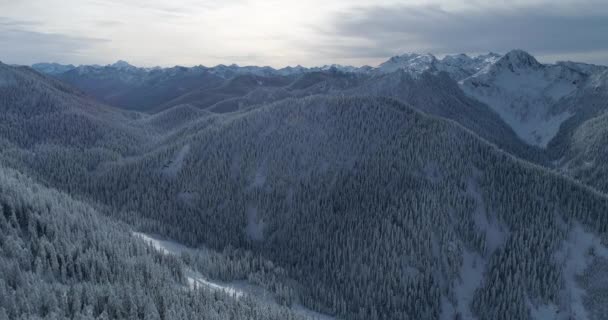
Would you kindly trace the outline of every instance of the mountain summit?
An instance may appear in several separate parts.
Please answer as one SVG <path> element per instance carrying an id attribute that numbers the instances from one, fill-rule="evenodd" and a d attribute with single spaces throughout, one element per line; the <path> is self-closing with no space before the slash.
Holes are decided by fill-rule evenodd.
<path id="1" fill-rule="evenodd" d="M 494 64 L 497 68 L 507 68 L 514 73 L 517 70 L 539 69 L 543 67 L 543 65 L 535 59 L 532 55 L 525 51 L 517 49 L 509 52 L 496 61 Z"/>
<path id="2" fill-rule="evenodd" d="M 118 60 L 118 61 L 108 66 L 110 67 L 120 69 L 131 69 L 136 68 L 136 67 L 123 60 Z"/>

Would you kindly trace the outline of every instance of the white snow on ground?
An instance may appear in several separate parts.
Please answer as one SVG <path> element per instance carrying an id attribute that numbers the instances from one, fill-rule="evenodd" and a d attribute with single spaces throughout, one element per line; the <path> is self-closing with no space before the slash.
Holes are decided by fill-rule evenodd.
<path id="1" fill-rule="evenodd" d="M 266 160 L 262 160 L 260 164 L 257 167 L 252 178 L 250 175 L 251 173 L 248 174 L 251 180 L 251 182 L 248 187 L 248 191 L 252 191 L 253 189 L 260 188 L 264 187 L 265 184 L 267 179 L 267 169 Z M 238 172 L 235 173 L 237 177 L 239 173 L 238 170 L 238 166 L 233 169 Z M 239 163 L 236 163 L 235 166 Z"/>
<path id="2" fill-rule="evenodd" d="M 455 319 L 456 314 L 460 315 L 460 319 L 475 319 L 470 308 L 476 290 L 482 285 L 484 277 L 484 273 L 487 263 L 486 258 L 490 255 L 506 241 L 509 232 L 496 219 L 493 215 L 487 213 L 485 203 L 477 185 L 476 177 L 480 173 L 476 172 L 471 176 L 467 182 L 467 194 L 475 200 L 476 207 L 473 213 L 473 219 L 476 226 L 480 231 L 485 233 L 487 251 L 484 256 L 464 248 L 462 254 L 462 264 L 459 277 L 454 284 L 454 295 L 456 299 L 454 306 L 446 297 L 442 297 L 440 319 L 445 320 L 450 320 Z"/>
<path id="3" fill-rule="evenodd" d="M 236 298 L 240 298 L 245 293 L 238 286 L 217 281 L 211 281 L 198 272 L 187 268 L 185 274 L 190 288 L 207 288 L 213 290 L 220 290 Z M 133 232 L 133 235 L 141 239 L 163 254 L 172 255 L 180 255 L 183 253 L 201 254 L 206 252 L 203 250 L 198 250 L 188 247 L 176 242 L 168 240 L 164 240 L 159 237 L 137 232 Z"/>
<path id="4" fill-rule="evenodd" d="M 377 67 L 380 72 L 387 73 L 393 72 L 399 70 L 405 70 L 412 73 L 417 74 L 421 73 L 432 68 L 437 61 L 437 59 L 431 54 L 424 54 L 408 53 L 400 56 L 396 56 L 391 58 Z"/>
<path id="5" fill-rule="evenodd" d="M 486 265 L 485 259 L 478 254 L 467 250 L 463 250 L 463 261 L 460 273 L 459 279 L 455 280 L 454 285 L 454 292 L 456 299 L 455 307 L 446 297 L 442 297 L 440 320 L 451 320 L 456 319 L 456 314 L 460 315 L 460 319 L 465 319 L 470 320 L 475 318 L 471 311 L 470 306 L 473 300 L 475 292 L 481 285 L 483 281 L 483 275 Z"/>
<path id="6" fill-rule="evenodd" d="M 556 305 L 552 304 L 547 305 L 535 306 L 531 303 L 527 303 L 530 309 L 531 319 L 536 320 L 569 320 L 566 313 L 560 315 L 560 310 Z M 580 318 L 575 318 L 578 319 Z"/>
<path id="7" fill-rule="evenodd" d="M 439 318 L 441 320 L 454 320 L 456 311 L 454 307 L 448 299 L 444 296 L 442 296 L 441 299 L 441 312 Z"/>
<path id="8" fill-rule="evenodd" d="M 483 258 L 476 253 L 469 252 L 468 250 L 463 250 L 463 263 L 460 275 L 460 280 L 454 288 L 457 301 L 456 311 L 462 316 L 462 319 L 475 319 L 470 309 L 470 305 L 473 300 L 475 291 L 479 288 L 483 280 L 483 274 L 485 267 L 485 262 Z"/>
<path id="9" fill-rule="evenodd" d="M 602 244 L 600 239 L 592 233 L 586 231 L 577 223 L 572 229 L 569 236 L 555 256 L 557 263 L 563 266 L 563 275 L 565 283 L 565 287 L 562 293 L 560 305 L 562 319 L 567 319 L 571 314 L 574 319 L 581 320 L 589 320 L 588 315 L 583 303 L 583 299 L 585 295 L 585 290 L 581 288 L 576 279 L 577 276 L 582 274 L 595 257 L 589 254 L 592 247 L 596 256 L 599 257 L 608 258 L 608 249 Z M 550 314 L 550 310 L 555 310 L 554 306 L 542 306 L 532 310 L 540 315 Z M 554 318 L 549 317 L 536 319 L 559 319 L 556 317 Z"/>
<path id="10" fill-rule="evenodd" d="M 291 308 L 295 313 L 305 317 L 309 319 L 320 320 L 335 320 L 335 318 L 309 309 L 305 307 L 298 303 L 294 303 Z"/>
<path id="11" fill-rule="evenodd" d="M 201 288 L 207 288 L 213 290 L 222 291 L 225 293 L 230 295 L 235 298 L 240 298 L 245 294 L 241 289 L 230 284 L 226 284 L 219 282 L 214 282 L 207 279 L 199 273 L 195 271 L 191 270 L 187 270 L 186 275 L 190 288 L 194 289 Z"/>
<path id="12" fill-rule="evenodd" d="M 556 320 L 560 319 L 559 316 L 559 309 L 556 305 L 552 304 L 548 305 L 544 305 L 536 307 L 529 303 L 531 314 L 531 318 L 534 320 Z"/>
<path id="13" fill-rule="evenodd" d="M 542 65 L 526 53 L 514 51 L 508 54 L 485 69 L 459 83 L 464 92 L 470 96 L 486 104 L 496 112 L 515 132 L 523 140 L 529 144 L 545 147 L 548 143 L 557 133 L 561 124 L 573 115 L 566 111 L 558 112 L 552 108 L 558 100 L 571 94 L 577 90 L 577 84 L 582 82 L 583 75 L 561 65 Z"/>
<path id="14" fill-rule="evenodd" d="M 264 239 L 264 229 L 266 225 L 263 219 L 259 217 L 257 210 L 258 209 L 254 207 L 248 208 L 246 213 L 247 215 L 247 225 L 245 230 L 248 237 L 252 240 L 256 241 L 260 241 Z"/>
<path id="15" fill-rule="evenodd" d="M 211 280 L 195 270 L 187 269 L 185 273 L 190 289 L 201 288 L 205 288 L 217 291 L 221 291 L 237 299 L 245 296 L 252 297 L 260 301 L 271 304 L 277 304 L 272 294 L 266 290 L 258 286 L 249 284 L 247 281 L 236 281 L 228 283 Z M 180 255 L 183 253 L 192 253 L 205 254 L 205 249 L 193 249 L 173 241 L 163 239 L 159 237 L 137 232 L 132 232 L 134 236 L 141 239 L 163 254 Z M 309 309 L 295 302 L 291 308 L 293 312 L 308 319 L 317 320 L 333 320 L 336 318 L 319 313 Z"/>
<path id="16" fill-rule="evenodd" d="M 178 200 L 185 204 L 189 206 L 193 205 L 193 204 L 198 196 L 198 194 L 194 192 L 181 192 L 177 194 L 177 196 Z"/>
<path id="17" fill-rule="evenodd" d="M 173 178 L 175 178 L 179 172 L 182 168 L 185 157 L 189 153 L 190 149 L 190 145 L 184 145 L 176 155 L 173 160 L 168 163 L 163 167 L 162 172 L 164 175 Z"/>
<path id="18" fill-rule="evenodd" d="M 515 132 L 523 140 L 529 144 L 545 147 L 548 143 L 557 133 L 561 124 L 573 115 L 567 111 L 557 114 L 552 114 L 551 107 L 560 98 L 572 92 L 572 88 L 561 84 L 552 87 L 537 74 L 533 73 L 528 75 L 500 74 L 491 87 L 482 87 L 474 88 L 470 86 L 462 86 L 464 92 L 491 107 Z M 546 89 L 541 85 L 548 85 Z"/>
<path id="19" fill-rule="evenodd" d="M 439 167 L 437 163 L 435 162 L 429 162 L 424 166 L 423 171 L 425 175 L 426 178 L 433 183 L 439 183 L 443 178 L 443 176 Z"/>
<path id="20" fill-rule="evenodd" d="M 477 228 L 485 233 L 486 246 L 488 250 L 486 254 L 490 254 L 499 247 L 503 245 L 506 240 L 509 232 L 497 221 L 495 216 L 487 213 L 484 199 L 480 192 L 475 178 L 470 178 L 467 184 L 467 194 L 474 198 L 476 204 L 476 208 L 473 216 L 474 222 Z"/>
<path id="21" fill-rule="evenodd" d="M 180 255 L 183 253 L 196 253 L 198 254 L 205 253 L 205 251 L 200 249 L 193 249 L 176 242 L 168 240 L 165 240 L 157 236 L 150 235 L 138 232 L 133 232 L 132 234 L 137 237 L 141 239 L 163 254 L 167 254 Z"/>
<path id="22" fill-rule="evenodd" d="M 264 186 L 264 185 L 266 181 L 266 175 L 265 171 L 264 166 L 260 166 L 262 167 L 258 168 L 254 177 L 254 179 L 251 185 L 252 188 L 258 188 Z"/>

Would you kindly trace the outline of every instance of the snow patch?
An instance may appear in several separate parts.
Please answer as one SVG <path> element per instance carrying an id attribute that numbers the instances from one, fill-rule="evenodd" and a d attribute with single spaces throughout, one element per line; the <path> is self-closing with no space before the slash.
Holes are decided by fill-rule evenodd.
<path id="1" fill-rule="evenodd" d="M 186 144 L 188 145 L 184 145 L 176 155 L 173 160 L 172 160 L 163 166 L 162 173 L 166 176 L 171 178 L 175 178 L 183 166 L 184 160 L 190 150 L 190 145 Z"/>
<path id="2" fill-rule="evenodd" d="M 530 309 L 531 315 L 531 319 L 536 320 L 555 320 L 559 319 L 560 314 L 559 309 L 556 305 L 552 304 L 547 305 L 535 306 L 530 303 L 528 303 Z"/>
<path id="3" fill-rule="evenodd" d="M 252 187 L 261 187 L 265 184 L 266 180 L 266 176 L 262 169 L 258 169 L 254 178 L 254 180 L 252 184 Z"/>
<path id="4" fill-rule="evenodd" d="M 592 233 L 585 231 L 581 225 L 577 224 L 572 228 L 568 239 L 563 244 L 561 249 L 555 255 L 555 259 L 562 267 L 565 286 L 561 294 L 560 309 L 565 311 L 563 317 L 571 316 L 575 319 L 580 320 L 585 320 L 589 319 L 588 315 L 583 302 L 585 291 L 579 284 L 577 280 L 577 276 L 581 275 L 593 261 L 597 257 L 608 258 L 608 249 L 602 244 L 601 239 Z M 593 249 L 594 255 L 589 254 Z"/>
<path id="5" fill-rule="evenodd" d="M 231 284 L 226 284 L 221 282 L 211 281 L 208 280 L 198 272 L 197 272 L 190 269 L 186 271 L 186 275 L 189 286 L 192 289 L 207 288 L 216 291 L 221 291 L 237 299 L 242 297 L 245 294 L 243 290 Z"/>
<path id="6" fill-rule="evenodd" d="M 483 279 L 483 274 L 485 267 L 485 262 L 483 258 L 476 253 L 472 253 L 467 250 L 463 250 L 463 263 L 460 275 L 460 281 L 456 286 L 454 290 L 457 298 L 457 305 L 456 310 L 461 314 L 463 319 L 474 319 L 470 309 L 470 305 L 473 300 L 475 291 L 481 286 Z"/>
<path id="7" fill-rule="evenodd" d="M 456 299 L 456 305 L 452 305 L 447 298 L 442 297 L 442 309 L 440 319 L 476 319 L 471 311 L 470 306 L 473 300 L 475 292 L 481 285 L 483 281 L 483 275 L 486 265 L 485 260 L 478 254 L 465 249 L 462 256 L 463 260 L 459 278 L 454 285 L 454 291 Z"/>
<path id="8" fill-rule="evenodd" d="M 420 272 L 416 267 L 410 266 L 409 265 L 404 267 L 403 274 L 408 278 L 413 279 L 419 276 L 420 274 Z"/>
<path id="9" fill-rule="evenodd" d="M 189 254 L 197 253 L 199 254 L 205 252 L 202 250 L 198 250 L 188 247 L 176 242 L 168 240 L 165 240 L 160 237 L 143 233 L 137 232 L 131 232 L 135 237 L 139 238 L 145 242 L 150 245 L 155 249 L 163 254 L 181 255 L 183 253 L 191 253 Z"/>
<path id="10" fill-rule="evenodd" d="M 476 204 L 476 208 L 473 217 L 474 223 L 478 229 L 485 233 L 485 239 L 487 251 L 486 253 L 489 255 L 504 244 L 508 235 L 508 231 L 499 223 L 494 215 L 488 214 L 483 196 L 480 194 L 476 179 L 471 177 L 467 183 L 467 194 L 475 200 Z"/>
<path id="11" fill-rule="evenodd" d="M 217 281 L 211 281 L 198 272 L 191 269 L 186 269 L 185 275 L 189 286 L 191 289 L 202 288 L 207 288 L 213 290 L 221 291 L 236 298 L 242 297 L 244 293 L 241 289 L 236 286 Z M 201 254 L 206 252 L 203 250 L 197 250 L 173 241 L 161 239 L 160 237 L 137 232 L 131 233 L 136 237 L 141 239 L 148 244 L 161 253 L 167 255 L 181 255 L 182 253 Z"/>
<path id="12" fill-rule="evenodd" d="M 437 163 L 435 162 L 429 162 L 424 166 L 423 171 L 425 175 L 426 178 L 433 183 L 439 183 L 443 178 L 443 176 Z"/>
<path id="13" fill-rule="evenodd" d="M 335 317 L 334 317 L 314 311 L 305 307 L 298 303 L 294 303 L 291 308 L 295 313 L 300 315 L 308 319 L 319 320 L 335 320 Z"/>
<path id="14" fill-rule="evenodd" d="M 247 225 L 245 229 L 247 235 L 251 240 L 258 241 L 262 241 L 264 238 L 264 231 L 266 224 L 263 219 L 259 217 L 258 213 L 257 208 L 253 207 L 249 207 L 247 211 L 247 221 L 248 219 Z"/>
<path id="15" fill-rule="evenodd" d="M 192 206 L 198 196 L 198 194 L 194 192 L 181 192 L 177 194 L 177 199 L 181 202 L 189 206 Z"/>
<path id="16" fill-rule="evenodd" d="M 427 70 L 434 69 L 434 65 L 439 61 L 431 54 L 424 54 L 408 53 L 403 55 L 399 56 L 392 57 L 387 61 L 378 66 L 377 70 L 384 73 L 389 73 L 394 72 L 398 70 L 404 70 L 415 74 L 419 74 Z"/>
<path id="17" fill-rule="evenodd" d="M 442 296 L 441 299 L 441 304 L 440 309 L 441 307 L 441 312 L 439 318 L 441 320 L 454 320 L 456 317 L 456 310 L 450 301 L 444 296 Z"/>
<path id="18" fill-rule="evenodd" d="M 260 188 L 264 186 L 266 182 L 267 178 L 266 173 L 266 161 L 264 161 L 257 167 L 254 177 L 253 175 L 253 180 L 250 185 L 249 188 L 250 189 Z"/>

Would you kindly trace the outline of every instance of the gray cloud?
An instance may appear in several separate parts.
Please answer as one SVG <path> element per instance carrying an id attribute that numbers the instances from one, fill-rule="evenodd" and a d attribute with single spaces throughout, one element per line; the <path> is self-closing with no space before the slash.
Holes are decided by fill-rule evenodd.
<path id="1" fill-rule="evenodd" d="M 109 41 L 104 39 L 78 37 L 57 33 L 46 33 L 35 31 L 34 27 L 39 26 L 39 23 L 30 21 L 18 21 L 0 17 L 0 48 L 2 48 L 0 59 L 9 63 L 30 64 L 42 61 L 67 62 L 81 61 L 86 60 L 89 52 L 99 45 Z"/>
<path id="2" fill-rule="evenodd" d="M 608 6 L 600 1 L 584 1 L 575 6 L 556 6 L 548 3 L 516 8 L 481 7 L 457 11 L 448 11 L 439 6 L 378 6 L 357 8 L 334 14 L 331 24 L 323 31 L 330 36 L 310 50 L 321 50 L 336 56 L 358 56 L 370 58 L 378 58 L 410 51 L 422 51 L 440 54 L 460 52 L 481 52 L 494 51 L 503 52 L 516 48 L 522 48 L 539 55 L 555 56 L 591 52 L 608 52 Z M 353 44 L 332 44 L 331 39 L 349 39 Z M 608 57 L 604 56 L 603 63 L 608 63 Z"/>

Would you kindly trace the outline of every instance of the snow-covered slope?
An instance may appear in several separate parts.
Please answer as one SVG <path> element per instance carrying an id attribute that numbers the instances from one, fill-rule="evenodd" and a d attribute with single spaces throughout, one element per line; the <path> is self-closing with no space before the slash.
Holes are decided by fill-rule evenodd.
<path id="1" fill-rule="evenodd" d="M 426 72 L 430 72 L 436 74 L 440 72 L 444 72 L 448 73 L 450 77 L 457 81 L 464 79 L 472 75 L 485 68 L 489 65 L 497 61 L 501 56 L 495 53 L 490 53 L 473 57 L 464 54 L 450 55 L 445 56 L 442 60 L 429 53 L 425 54 L 409 53 L 400 56 L 396 56 L 391 58 L 374 69 L 375 72 L 383 74 L 390 73 L 401 70 L 416 76 Z"/>
<path id="2" fill-rule="evenodd" d="M 521 50 L 514 50 L 459 83 L 465 93 L 478 100 L 485 103 L 498 113 L 501 117 L 523 140 L 532 145 L 543 147 L 555 136 L 563 122 L 573 115 L 568 110 L 556 110 L 553 106 L 561 99 L 575 92 L 583 83 L 587 76 L 582 72 L 563 64 L 545 65 L 540 63 L 531 55 Z"/>
<path id="3" fill-rule="evenodd" d="M 63 73 L 73 69 L 76 68 L 75 66 L 70 64 L 68 65 L 64 65 L 56 63 L 38 63 L 32 65 L 32 68 L 37 71 L 43 73 L 51 75 L 55 75 Z"/>
<path id="4" fill-rule="evenodd" d="M 480 71 L 498 60 L 501 56 L 495 53 L 489 53 L 487 54 L 479 55 L 475 57 L 471 57 L 465 54 L 449 55 L 445 56 L 436 66 L 438 71 L 444 71 L 448 73 L 450 77 L 457 81 L 464 79 Z"/>
<path id="5" fill-rule="evenodd" d="M 436 70 L 436 65 L 438 62 L 437 58 L 433 55 L 429 53 L 425 54 L 407 53 L 400 56 L 395 56 L 378 66 L 377 71 L 384 73 L 391 73 L 398 70 L 402 70 L 416 74 L 419 74 L 428 70 L 432 71 Z"/>

